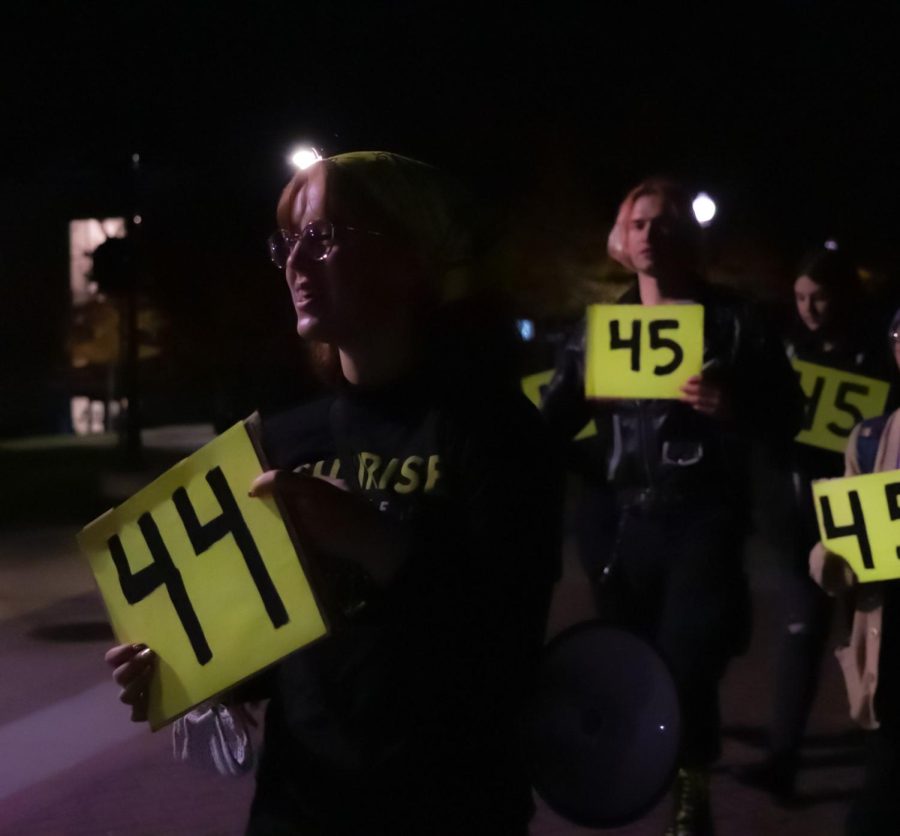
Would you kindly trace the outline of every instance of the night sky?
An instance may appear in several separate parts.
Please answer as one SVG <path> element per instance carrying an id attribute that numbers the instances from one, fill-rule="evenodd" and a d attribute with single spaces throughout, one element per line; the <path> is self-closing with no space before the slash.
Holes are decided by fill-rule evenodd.
<path id="1" fill-rule="evenodd" d="M 11 13 L 4 26 L 3 180 L 89 168 L 109 169 L 138 149 L 150 165 L 222 172 L 254 168 L 260 180 L 284 178 L 283 155 L 292 143 L 308 135 L 332 151 L 383 146 L 463 169 L 505 177 L 534 176 L 533 168 L 549 154 L 561 153 L 583 169 L 593 187 L 614 192 L 641 174 L 662 170 L 735 189 L 735 197 L 767 206 L 793 204 L 778 214 L 804 233 L 818 225 L 845 228 L 865 243 L 894 238 L 871 208 L 898 174 L 891 124 L 897 101 L 896 14 L 866 9 L 866 4 L 793 3 L 721 4 L 718 12 L 661 13 L 646 3 L 615 11 L 615 4 L 189 3 L 30 3 Z"/>
<path id="2" fill-rule="evenodd" d="M 787 269 L 807 247 L 834 236 L 873 269 L 893 277 L 900 265 L 900 248 L 893 221 L 899 170 L 894 122 L 898 79 L 897 7 L 795 2 L 717 5 L 715 13 L 683 3 L 661 12 L 650 4 L 482 3 L 28 3 L 4 12 L 2 30 L 2 132 L 0 136 L 0 279 L 9 303 L 0 317 L 2 353 L 28 345 L 40 370 L 57 363 L 66 304 L 65 225 L 69 218 L 125 213 L 135 205 L 144 219 L 157 290 L 176 303 L 182 320 L 232 328 L 248 292 L 260 297 L 258 314 L 281 309 L 280 289 L 266 267 L 263 242 L 273 222 L 274 201 L 290 170 L 285 159 L 295 142 L 311 139 L 329 152 L 378 148 L 397 151 L 450 168 L 494 201 L 546 215 L 547 234 L 564 244 L 571 224 L 605 227 L 626 188 L 647 174 L 674 174 L 720 199 L 719 227 L 770 249 Z M 137 199 L 129 193 L 129 160 L 138 151 L 142 160 Z M 39 299 L 46 308 L 40 322 L 21 315 Z M 11 380 L 8 358 L 0 380 Z"/>

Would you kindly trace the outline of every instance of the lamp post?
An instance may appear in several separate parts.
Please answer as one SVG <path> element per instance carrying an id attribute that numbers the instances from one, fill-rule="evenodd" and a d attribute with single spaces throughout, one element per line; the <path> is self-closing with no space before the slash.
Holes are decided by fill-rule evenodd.
<path id="1" fill-rule="evenodd" d="M 700 192 L 696 196 L 692 204 L 693 211 L 696 219 L 702 228 L 711 224 L 716 214 L 717 208 L 715 201 L 705 192 Z"/>
<path id="2" fill-rule="evenodd" d="M 290 158 L 291 164 L 299 170 L 304 170 L 324 158 L 318 149 L 310 145 L 304 145 L 296 148 Z"/>
<path id="3" fill-rule="evenodd" d="M 140 168 L 140 154 L 134 153 L 131 158 L 128 210 L 127 234 L 131 240 L 132 263 L 131 281 L 127 283 L 122 299 L 124 309 L 120 315 L 123 321 L 124 362 L 123 367 L 123 392 L 127 402 L 124 431 L 120 439 L 124 459 L 127 466 L 138 468 L 142 462 L 141 421 L 139 374 L 139 347 L 140 341 L 138 319 L 139 298 L 138 287 L 140 272 L 137 229 L 142 220 L 138 213 Z"/>

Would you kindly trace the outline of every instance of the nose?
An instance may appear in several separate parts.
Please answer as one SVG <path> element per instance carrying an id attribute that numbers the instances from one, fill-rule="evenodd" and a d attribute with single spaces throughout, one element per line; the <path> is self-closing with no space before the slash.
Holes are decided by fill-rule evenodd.
<path id="1" fill-rule="evenodd" d="M 294 242 L 289 251 L 286 261 L 286 267 L 295 271 L 303 269 L 308 264 L 304 258 L 303 249 L 299 240 Z"/>
<path id="2" fill-rule="evenodd" d="M 655 222 L 651 222 L 646 225 L 645 238 L 647 243 L 653 245 L 659 242 L 663 235 L 663 230 L 661 225 Z"/>
<path id="3" fill-rule="evenodd" d="M 307 273 L 302 253 L 298 253 L 298 247 L 295 246 L 286 259 L 284 275 L 291 290 L 295 289 L 305 280 Z"/>

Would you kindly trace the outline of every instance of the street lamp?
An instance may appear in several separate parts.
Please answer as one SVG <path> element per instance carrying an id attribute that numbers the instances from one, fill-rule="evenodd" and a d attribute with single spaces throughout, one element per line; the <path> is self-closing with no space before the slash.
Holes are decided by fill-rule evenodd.
<path id="1" fill-rule="evenodd" d="M 711 197 L 705 192 L 700 192 L 695 198 L 692 204 L 693 211 L 696 219 L 702 228 L 709 225 L 715 217 L 717 208 L 715 203 Z"/>
<path id="2" fill-rule="evenodd" d="M 294 151 L 290 159 L 292 164 L 299 170 L 303 170 L 309 167 L 323 158 L 320 152 L 315 147 L 309 146 L 301 146 Z"/>

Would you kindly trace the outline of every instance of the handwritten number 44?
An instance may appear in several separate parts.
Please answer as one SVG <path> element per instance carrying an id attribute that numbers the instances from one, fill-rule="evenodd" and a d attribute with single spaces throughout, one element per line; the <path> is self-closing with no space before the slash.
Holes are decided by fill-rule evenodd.
<path id="1" fill-rule="evenodd" d="M 875 568 L 872 550 L 862 506 L 858 491 L 852 490 L 847 494 L 851 511 L 852 521 L 844 525 L 836 525 L 829 498 L 825 496 L 819 498 L 825 532 L 827 539 L 835 539 L 850 536 L 856 537 L 864 567 L 870 570 Z M 900 481 L 885 486 L 885 498 L 890 519 L 894 521 L 900 519 Z M 900 546 L 894 550 L 900 559 Z"/>
<path id="2" fill-rule="evenodd" d="M 679 326 L 678 320 L 653 320 L 648 325 L 650 350 L 668 349 L 673 355 L 669 363 L 654 365 L 653 374 L 659 376 L 671 374 L 680 366 L 684 358 L 684 352 L 679 343 L 672 339 L 663 335 L 664 331 L 677 330 Z M 610 350 L 630 349 L 631 354 L 630 367 L 635 373 L 641 370 L 641 340 L 642 320 L 632 320 L 630 337 L 622 337 L 620 320 L 611 320 L 610 325 Z"/>
<path id="3" fill-rule="evenodd" d="M 206 480 L 222 510 L 221 514 L 205 524 L 201 524 L 184 488 L 177 489 L 172 498 L 195 553 L 199 556 L 229 534 L 233 536 L 273 626 L 277 629 L 288 622 L 288 615 L 221 469 L 216 467 L 207 474 Z M 208 664 L 213 655 L 201 625 L 186 590 L 182 577 L 169 552 L 151 515 L 145 512 L 137 522 L 152 557 L 152 564 L 132 573 L 118 534 L 109 538 L 108 545 L 123 593 L 128 603 L 133 605 L 143 600 L 161 586 L 165 587 L 198 661 L 202 665 Z"/>

